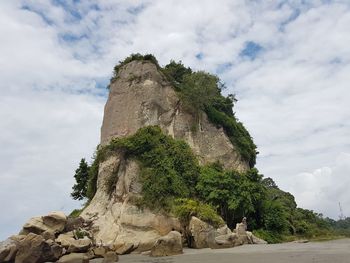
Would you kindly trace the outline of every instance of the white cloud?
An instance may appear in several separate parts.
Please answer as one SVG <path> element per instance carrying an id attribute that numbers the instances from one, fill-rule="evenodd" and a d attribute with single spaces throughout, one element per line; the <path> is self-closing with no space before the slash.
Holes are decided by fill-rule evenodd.
<path id="1" fill-rule="evenodd" d="M 252 4 L 242 0 L 233 1 L 223 0 L 215 4 L 211 1 L 64 1 L 40 1 L 19 0 L 0 2 L 0 87 L 2 95 L 0 99 L 0 140 L 2 147 L 0 154 L 1 177 L 0 198 L 10 204 L 2 209 L 0 239 L 16 231 L 28 217 L 63 207 L 68 212 L 76 203 L 70 200 L 69 194 L 73 179 L 74 170 L 81 157 L 90 157 L 98 141 L 105 97 L 105 89 L 97 88 L 106 84 L 116 62 L 133 52 L 154 53 L 163 65 L 171 59 L 180 60 L 195 69 L 204 69 L 215 73 L 220 67 L 220 75 L 230 88 L 226 92 L 235 92 L 239 100 L 236 108 L 237 114 L 252 134 L 259 148 L 258 168 L 267 176 L 273 177 L 281 187 L 295 194 L 299 204 L 333 217 L 338 215 L 336 205 L 340 200 L 346 213 L 350 213 L 349 194 L 343 189 L 348 183 L 350 143 L 349 108 L 350 56 L 348 26 L 350 22 L 350 5 L 348 1 L 256 1 Z M 263 47 L 255 59 L 239 56 L 248 41 Z M 201 60 L 195 57 L 201 53 Z"/>

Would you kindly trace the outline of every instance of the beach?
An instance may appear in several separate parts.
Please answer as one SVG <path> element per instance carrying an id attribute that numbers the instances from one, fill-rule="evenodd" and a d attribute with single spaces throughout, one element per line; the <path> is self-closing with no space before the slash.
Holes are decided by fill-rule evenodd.
<path id="1" fill-rule="evenodd" d="M 175 256 L 155 258 L 143 255 L 133 254 L 120 256 L 119 262 L 126 263 L 132 262 L 149 263 L 208 263 L 212 262 L 223 263 L 249 263 L 258 262 L 279 263 L 283 262 L 290 263 L 294 262 L 301 263 L 324 263 L 328 262 L 335 263 L 350 263 L 350 238 L 330 241 L 320 242 L 298 243 L 268 244 L 270 245 L 247 245 L 225 249 L 184 249 L 184 254 Z"/>

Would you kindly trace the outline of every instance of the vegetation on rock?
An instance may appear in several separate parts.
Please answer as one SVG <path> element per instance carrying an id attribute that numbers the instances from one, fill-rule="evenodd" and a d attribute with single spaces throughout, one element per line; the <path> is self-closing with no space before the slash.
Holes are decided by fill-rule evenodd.
<path id="1" fill-rule="evenodd" d="M 226 97 L 221 94 L 222 90 L 226 88 L 217 76 L 203 71 L 194 72 L 191 68 L 184 66 L 181 61 L 179 62 L 172 61 L 164 67 L 160 67 L 158 61 L 152 54 L 142 55 L 138 54 L 133 54 L 121 61 L 115 66 L 111 83 L 118 78 L 118 73 L 123 66 L 132 61 L 148 61 L 153 63 L 164 75 L 178 93 L 180 98 L 183 103 L 184 110 L 190 113 L 194 116 L 193 131 L 197 130 L 201 118 L 203 113 L 207 115 L 209 120 L 219 128 L 223 128 L 232 143 L 237 149 L 243 159 L 248 162 L 251 168 L 255 165 L 257 152 L 256 147 L 249 133 L 241 122 L 238 121 L 233 111 L 234 104 L 237 100 L 233 94 L 230 94 Z"/>

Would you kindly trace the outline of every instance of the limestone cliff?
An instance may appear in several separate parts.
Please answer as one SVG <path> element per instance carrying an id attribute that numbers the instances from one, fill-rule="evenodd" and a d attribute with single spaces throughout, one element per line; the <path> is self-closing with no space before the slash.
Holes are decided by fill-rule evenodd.
<path id="1" fill-rule="evenodd" d="M 122 67 L 118 73 L 118 78 L 110 86 L 110 93 L 105 107 L 103 123 L 101 131 L 101 145 L 107 145 L 112 138 L 129 136 L 135 133 L 139 128 L 150 125 L 158 125 L 167 134 L 177 139 L 183 139 L 188 143 L 202 164 L 218 161 L 222 163 L 225 168 L 245 171 L 249 169 L 249 164 L 243 160 L 222 129 L 219 129 L 210 123 L 204 113 L 200 121 L 197 132 L 191 130 L 195 118 L 183 109 L 180 101 L 175 90 L 153 63 L 146 61 L 132 61 Z M 137 161 L 126 159 L 122 153 L 115 153 L 99 165 L 96 194 L 82 214 L 85 219 L 92 219 L 94 226 L 94 235 L 96 242 L 100 242 L 120 246 L 132 246 L 141 251 L 150 249 L 156 239 L 172 230 L 181 230 L 180 224 L 176 218 L 156 214 L 146 209 L 140 210 L 128 201 L 141 192 L 141 186 L 138 180 L 139 167 Z M 117 179 L 111 194 L 106 191 L 106 183 L 113 174 L 117 174 Z"/>

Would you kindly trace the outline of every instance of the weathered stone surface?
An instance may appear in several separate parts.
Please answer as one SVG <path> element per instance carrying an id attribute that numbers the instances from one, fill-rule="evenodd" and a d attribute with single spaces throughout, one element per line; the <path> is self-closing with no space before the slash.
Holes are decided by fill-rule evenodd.
<path id="1" fill-rule="evenodd" d="M 247 236 L 250 244 L 266 244 L 268 243 L 264 240 L 259 238 L 252 234 L 252 232 L 246 231 Z"/>
<path id="2" fill-rule="evenodd" d="M 48 239 L 55 240 L 55 238 L 56 238 L 54 233 L 50 231 L 47 230 L 45 231 L 41 234 L 45 240 L 50 240 Z"/>
<path id="3" fill-rule="evenodd" d="M 154 64 L 148 62 L 132 61 L 120 69 L 117 80 L 111 84 L 108 100 L 105 106 L 104 117 L 101 132 L 101 143 L 105 144 L 115 137 L 121 137 L 130 135 L 136 132 L 139 128 L 150 125 L 158 125 L 167 133 L 176 138 L 183 139 L 189 143 L 192 148 L 199 157 L 202 163 L 220 161 L 226 168 L 242 170 L 248 169 L 248 164 L 242 160 L 237 152 L 222 129 L 218 129 L 207 120 L 205 115 L 199 123 L 199 132 L 192 132 L 191 129 L 194 120 L 192 115 L 187 113 L 182 109 L 181 104 L 174 90 L 169 84 L 158 70 Z M 131 76 L 139 81 L 129 81 Z"/>
<path id="4" fill-rule="evenodd" d="M 65 248 L 66 248 L 69 253 L 74 252 L 87 252 L 90 247 L 91 247 L 92 243 L 92 241 L 87 237 L 85 237 L 81 239 L 75 239 L 73 236 L 72 232 L 67 232 L 69 233 L 61 234 L 60 234 L 56 240 L 56 242 L 60 244 Z"/>
<path id="5" fill-rule="evenodd" d="M 135 248 L 134 244 L 132 243 L 126 243 L 122 245 L 115 250 L 116 253 L 120 255 L 127 254 L 128 254 L 134 250 Z"/>
<path id="6" fill-rule="evenodd" d="M 228 248 L 233 247 L 235 246 L 238 239 L 238 235 L 236 233 L 233 233 L 229 234 L 222 235 L 215 237 L 215 242 L 211 243 L 210 246 L 210 247 L 214 249 L 223 248 Z"/>
<path id="7" fill-rule="evenodd" d="M 21 230 L 20 234 L 26 234 L 30 233 L 41 234 L 47 231 L 53 233 L 58 233 L 62 232 L 65 226 L 66 222 L 66 217 L 63 212 L 51 212 L 51 213 L 45 216 L 35 217 L 31 218 L 23 227 L 22 232 Z"/>
<path id="8" fill-rule="evenodd" d="M 46 242 L 42 236 L 33 233 L 29 233 L 25 238 L 18 243 L 18 250 L 15 259 L 15 263 L 38 263 L 50 261 L 56 261 L 61 254 L 62 248 L 58 246 L 52 247 Z"/>
<path id="9" fill-rule="evenodd" d="M 102 262 L 103 263 L 110 263 L 117 262 L 119 258 L 118 259 L 118 255 L 114 252 L 112 251 L 108 251 L 104 256 L 104 258 Z"/>
<path id="10" fill-rule="evenodd" d="M 213 239 L 215 235 L 215 231 L 214 227 L 196 217 L 193 216 L 190 221 L 189 224 L 189 230 L 192 237 L 191 240 L 191 244 L 189 244 L 190 247 L 197 248 L 208 248 Z"/>
<path id="11" fill-rule="evenodd" d="M 67 218 L 67 222 L 65 226 L 64 232 L 69 232 L 77 229 L 83 227 L 83 226 L 85 222 L 83 218 L 79 216 L 80 217 L 69 217 Z"/>
<path id="12" fill-rule="evenodd" d="M 96 247 L 92 248 L 92 250 L 96 258 L 102 257 L 100 258 L 104 257 L 104 256 L 107 252 L 108 251 L 105 247 L 101 246 L 100 247 Z"/>
<path id="13" fill-rule="evenodd" d="M 163 256 L 169 256 L 183 253 L 182 242 L 181 234 L 176 231 L 172 231 L 168 234 L 158 239 L 154 245 L 151 250 L 150 256 L 156 257 Z"/>
<path id="14" fill-rule="evenodd" d="M 51 229 L 55 231 L 52 232 L 58 233 L 63 231 L 65 227 L 66 221 L 67 223 L 67 218 L 63 212 L 59 211 L 54 211 L 45 216 L 42 217 L 43 221 L 43 223 Z"/>
<path id="15" fill-rule="evenodd" d="M 0 262 L 8 262 L 13 261 L 17 252 L 17 242 L 9 238 L 4 241 L 0 242 Z"/>
<path id="16" fill-rule="evenodd" d="M 89 262 L 89 258 L 83 253 L 72 253 L 63 256 L 56 262 L 61 263 L 87 263 Z"/>

